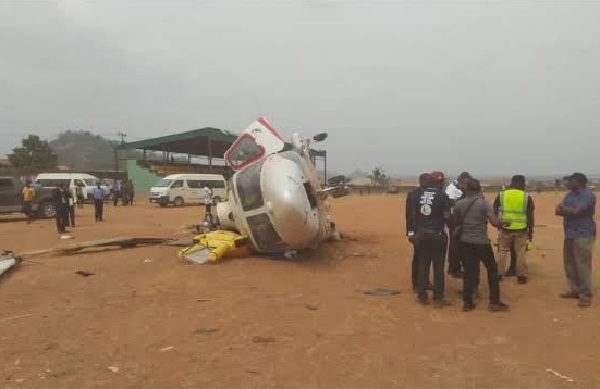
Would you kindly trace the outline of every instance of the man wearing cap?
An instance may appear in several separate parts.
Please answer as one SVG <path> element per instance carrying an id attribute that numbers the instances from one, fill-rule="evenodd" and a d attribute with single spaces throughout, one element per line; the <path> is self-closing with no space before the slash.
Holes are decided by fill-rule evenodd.
<path id="1" fill-rule="evenodd" d="M 405 212 L 406 210 L 406 220 L 407 236 L 410 240 L 414 236 L 417 231 L 417 226 L 415 225 L 415 221 L 413 217 L 413 208 L 419 201 L 419 191 L 427 187 L 430 177 L 430 173 L 424 173 L 419 176 L 419 187 L 411 191 L 407 194 Z M 414 292 L 416 293 L 418 283 L 419 265 L 417 247 L 413 240 L 412 278 L 412 287 Z M 431 290 L 432 288 L 430 281 L 427 281 L 427 289 Z M 429 269 L 427 273 L 429 279 Z"/>
<path id="2" fill-rule="evenodd" d="M 509 188 L 502 191 L 495 200 L 494 205 L 494 210 L 502 224 L 500 228 L 498 241 L 499 245 L 498 251 L 499 253 L 498 264 L 499 278 L 502 279 L 502 275 L 506 270 L 506 260 L 513 248 L 516 255 L 516 272 L 518 283 L 524 285 L 527 281 L 527 276 L 526 251 L 527 241 L 533 240 L 534 222 L 534 206 L 533 199 L 525 192 L 526 180 L 524 175 L 514 175 L 511 180 L 511 184 Z"/>
<path id="3" fill-rule="evenodd" d="M 596 235 L 595 212 L 596 197 L 594 193 L 587 188 L 587 177 L 581 173 L 575 173 L 564 178 L 568 181 L 568 187 L 570 191 L 556 208 L 555 214 L 563 218 L 564 236 L 564 248 L 563 252 L 565 273 L 570 288 L 570 292 L 562 293 L 559 297 L 578 299 L 579 307 L 590 307 L 592 297 L 592 270 L 591 259 Z"/>
<path id="4" fill-rule="evenodd" d="M 459 251 L 460 245 L 451 238 L 449 243 L 448 258 L 448 274 L 456 278 L 462 278 L 464 273 L 463 272 L 461 261 L 461 254 Z M 468 181 L 471 177 L 470 173 L 464 172 L 459 175 L 458 180 L 452 182 L 446 189 L 446 193 L 451 201 L 453 207 L 459 199 L 465 198 L 466 194 L 465 190 Z"/>
<path id="5" fill-rule="evenodd" d="M 409 231 L 409 241 L 415 242 L 418 255 L 418 266 L 417 301 L 423 305 L 428 304 L 427 284 L 430 266 L 433 261 L 434 284 L 433 289 L 433 300 L 436 307 L 441 308 L 449 304 L 444 298 L 444 264 L 448 239 L 445 229 L 450 217 L 450 201 L 443 191 L 444 174 L 437 171 L 431 173 L 427 187 L 417 192 L 418 201 L 414 202 L 412 209 L 415 231 Z"/>
<path id="6" fill-rule="evenodd" d="M 496 227 L 501 225 L 494 212 L 492 205 L 481 196 L 481 186 L 479 180 L 472 178 L 468 180 L 466 191 L 467 196 L 456 203 L 452 217 L 452 224 L 455 228 L 460 226 L 460 233 L 456 238 L 460 243 L 465 271 L 463 282 L 463 311 L 471 311 L 476 308 L 473 300 L 479 281 L 479 263 L 482 262 L 486 266 L 489 290 L 489 311 L 506 311 L 510 308 L 500 300 L 500 292 L 498 276 L 498 270 L 488 232 L 488 222 Z"/>

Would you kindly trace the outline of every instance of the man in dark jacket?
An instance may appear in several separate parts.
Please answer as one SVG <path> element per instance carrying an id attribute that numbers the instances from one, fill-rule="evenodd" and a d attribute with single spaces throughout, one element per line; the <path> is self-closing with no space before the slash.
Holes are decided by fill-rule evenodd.
<path id="1" fill-rule="evenodd" d="M 419 274 L 417 286 L 417 301 L 422 304 L 428 304 L 427 282 L 429 266 L 433 264 L 434 283 L 433 288 L 433 301 L 436 308 L 442 308 L 449 304 L 444 298 L 445 283 L 444 276 L 444 265 L 448 240 L 448 236 L 445 228 L 450 218 L 450 200 L 443 190 L 444 174 L 436 171 L 431 173 L 426 189 L 419 189 L 417 195 L 419 200 L 415 202 L 412 208 L 414 224 L 417 231 L 409 231 L 409 238 L 411 242 L 415 242 L 419 261 Z"/>
<path id="2" fill-rule="evenodd" d="M 60 182 L 58 187 L 53 190 L 53 201 L 55 205 L 56 213 L 55 217 L 57 229 L 59 234 L 67 233 L 66 228 L 67 223 L 68 225 L 68 217 L 69 203 L 70 193 L 65 187 L 64 183 Z"/>
<path id="3" fill-rule="evenodd" d="M 418 194 L 420 189 L 425 189 L 430 178 L 430 173 L 424 173 L 419 176 L 419 187 L 407 193 L 405 212 L 407 235 L 407 239 L 417 233 L 417 227 L 415 223 L 413 212 L 413 208 L 419 200 Z M 417 247 L 413 241 L 412 277 L 412 282 L 413 292 L 417 290 L 419 266 Z M 431 282 L 429 280 L 427 284 L 427 289 L 432 290 Z M 429 278 L 429 271 L 427 271 L 428 276 Z"/>

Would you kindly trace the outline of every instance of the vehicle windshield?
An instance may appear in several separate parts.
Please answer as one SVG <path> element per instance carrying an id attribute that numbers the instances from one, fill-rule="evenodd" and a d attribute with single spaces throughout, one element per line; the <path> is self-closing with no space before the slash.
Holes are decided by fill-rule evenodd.
<path id="1" fill-rule="evenodd" d="M 89 179 L 83 179 L 83 180 L 87 186 L 96 186 L 97 182 L 97 180 L 95 179 L 91 179 L 87 178 Z"/>
<path id="2" fill-rule="evenodd" d="M 70 179 L 40 179 L 36 182 L 42 187 L 50 187 L 54 188 L 57 187 L 61 182 L 67 188 L 70 184 Z"/>
<path id="3" fill-rule="evenodd" d="M 161 188 L 165 188 L 170 186 L 173 181 L 174 180 L 168 179 L 161 179 L 161 180 L 157 182 L 154 186 L 154 187 Z"/>

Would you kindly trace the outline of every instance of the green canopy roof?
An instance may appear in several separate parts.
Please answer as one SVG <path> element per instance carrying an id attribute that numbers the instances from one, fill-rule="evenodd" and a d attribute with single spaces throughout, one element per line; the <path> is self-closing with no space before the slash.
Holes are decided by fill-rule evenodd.
<path id="1" fill-rule="evenodd" d="M 225 152 L 239 135 L 237 134 L 210 127 L 192 130 L 176 134 L 125 143 L 118 146 L 119 149 L 130 149 L 160 151 L 164 151 L 184 154 L 208 156 L 219 158 L 223 158 Z M 316 155 L 321 156 L 325 156 L 325 150 L 310 150 Z M 285 149 L 289 150 L 293 146 L 289 143 L 285 143 Z"/>

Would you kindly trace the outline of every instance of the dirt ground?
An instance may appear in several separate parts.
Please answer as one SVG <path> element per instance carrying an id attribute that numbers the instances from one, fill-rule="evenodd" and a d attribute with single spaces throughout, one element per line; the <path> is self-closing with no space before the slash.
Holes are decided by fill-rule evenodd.
<path id="1" fill-rule="evenodd" d="M 189 265 L 176 258 L 177 247 L 151 247 L 35 259 L 36 263 L 26 263 L 0 279 L 0 378 L 4 387 L 131 387 L 135 386 L 290 387 L 372 387 L 417 386 L 421 387 L 600 386 L 600 302 L 587 309 L 577 308 L 576 301 L 557 298 L 565 286 L 562 265 L 562 221 L 553 215 L 554 206 L 563 194 L 535 194 L 538 229 L 529 259 L 531 282 L 523 287 L 513 277 L 501 282 L 502 297 L 513 309 L 506 313 L 488 313 L 485 281 L 476 311 L 461 313 L 460 280 L 448 279 L 446 292 L 453 305 L 442 310 L 417 305 L 410 284 L 411 249 L 404 237 L 404 196 L 343 197 L 332 202 L 334 217 L 346 240 L 327 244 L 294 260 L 272 260 L 258 257 L 232 258 L 218 265 Z M 130 207 L 107 205 L 104 223 L 95 223 L 91 205 L 77 212 L 77 226 L 70 230 L 76 241 L 125 236 L 170 236 L 181 233 L 184 227 L 197 222 L 202 212 L 200 207 L 160 208 L 142 201 Z M 0 247 L 18 252 L 48 248 L 61 243 L 52 220 L 42 220 L 29 225 L 18 219 L 0 218 Z M 367 296 L 362 291 L 376 287 L 400 289 L 401 294 L 390 297 Z M 95 273 L 87 278 L 74 274 L 78 269 Z M 572 378 L 572 382 L 548 372 L 547 368 Z"/>

